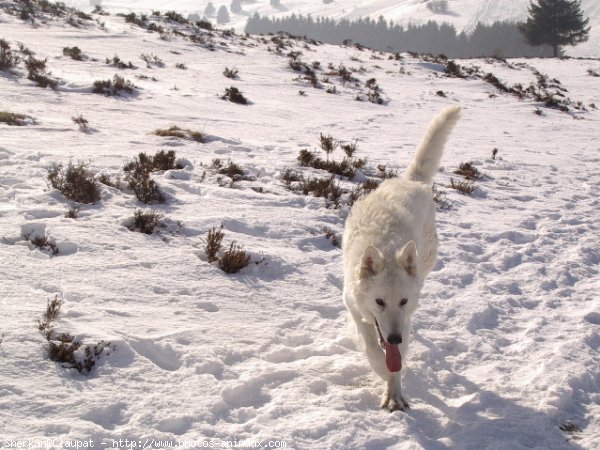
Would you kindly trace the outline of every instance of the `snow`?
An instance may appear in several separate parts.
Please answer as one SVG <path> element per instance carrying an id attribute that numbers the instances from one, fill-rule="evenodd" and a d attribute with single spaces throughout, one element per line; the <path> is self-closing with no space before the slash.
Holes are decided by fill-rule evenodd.
<path id="1" fill-rule="evenodd" d="M 599 265 L 600 112 L 589 104 L 599 104 L 600 78 L 589 76 L 587 69 L 600 70 L 597 60 L 517 60 L 559 79 L 573 101 L 581 101 L 589 110 L 565 113 L 499 92 L 481 79 L 444 78 L 431 64 L 406 55 L 403 63 L 367 50 L 296 42 L 279 57 L 272 42 L 216 35 L 214 52 L 175 35 L 163 40 L 114 16 L 102 17 L 107 27 L 72 28 L 58 19 L 34 28 L 0 11 L 0 38 L 30 47 L 60 81 L 57 91 L 35 87 L 23 70 L 0 76 L 0 109 L 32 116 L 36 122 L 20 127 L 0 123 L 0 429 L 0 447 L 15 448 L 17 441 L 51 439 L 56 449 L 89 439 L 99 448 L 195 448 L 210 442 L 257 440 L 291 448 L 496 449 L 592 449 L 600 446 Z M 411 352 L 405 359 L 404 393 L 412 406 L 408 412 L 387 413 L 378 406 L 383 385 L 352 341 L 342 300 L 341 252 L 325 235 L 325 227 L 340 237 L 349 207 L 327 208 L 325 200 L 287 191 L 281 176 L 287 167 L 325 177 L 320 171 L 298 168 L 297 155 L 302 148 L 316 149 L 320 132 L 348 142 L 358 138 L 358 156 L 367 158 L 369 167 L 405 168 L 430 118 L 447 104 L 461 104 L 463 116 L 448 144 L 436 182 L 452 206 L 438 211 L 439 261 L 427 280 L 413 324 Z M 141 205 L 130 191 L 102 185 L 100 202 L 82 206 L 77 220 L 63 217 L 73 204 L 46 183 L 47 169 L 54 163 L 85 162 L 94 173 L 123 177 L 122 166 L 141 152 L 152 153 L 174 149 L 186 167 L 152 174 L 169 199 L 165 204 L 151 206 L 170 220 L 167 229 L 152 235 L 131 232 L 126 226 Z M 108 343 L 89 375 L 51 361 L 38 325 L 48 301 L 57 296 L 65 302 L 55 330 L 71 334 L 85 344 Z M 356 101 L 357 86 L 336 82 L 337 95 L 296 80 L 284 54 L 300 49 L 303 61 L 366 69 L 353 74 L 362 82 L 375 77 L 389 103 L 382 105 Z M 253 262 L 239 273 L 228 275 L 206 260 L 201 241 L 210 229 L 223 223 L 226 246 L 235 239 L 249 251 Z M 475 64 L 508 83 L 527 85 L 536 78 L 529 69 L 496 61 L 471 60 L 460 64 Z M 472 197 L 448 188 L 453 169 L 470 160 L 485 176 Z M 108 97 L 91 93 L 92 81 L 112 78 L 116 72 L 140 88 L 136 96 Z M 253 179 L 221 186 L 209 166 L 214 158 L 239 163 Z M 155 136 L 152 131 L 174 125 L 207 134 L 206 143 Z M 220 99 L 226 87 L 237 86 L 252 103 L 244 107 Z M 26 237 L 43 236 L 58 247 L 58 256 L 34 247 Z M 77 44 L 90 59 L 80 63 L 62 55 L 62 48 Z M 103 63 L 115 55 L 139 68 L 119 71 Z M 145 68 L 142 53 L 158 55 L 166 67 Z M 90 121 L 90 131 L 82 132 L 70 119 L 80 114 Z M 239 69 L 238 81 L 221 75 L 225 66 Z M 568 433 L 558 428 L 570 422 L 582 431 Z"/>

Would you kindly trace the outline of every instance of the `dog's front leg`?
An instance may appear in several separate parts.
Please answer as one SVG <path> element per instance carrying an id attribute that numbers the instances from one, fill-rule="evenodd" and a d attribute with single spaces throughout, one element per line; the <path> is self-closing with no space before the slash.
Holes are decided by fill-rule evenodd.
<path id="1" fill-rule="evenodd" d="M 401 371 L 398 372 L 390 373 L 385 386 L 381 407 L 390 411 L 391 412 L 398 410 L 403 411 L 409 408 L 409 405 L 402 395 L 401 390 Z"/>

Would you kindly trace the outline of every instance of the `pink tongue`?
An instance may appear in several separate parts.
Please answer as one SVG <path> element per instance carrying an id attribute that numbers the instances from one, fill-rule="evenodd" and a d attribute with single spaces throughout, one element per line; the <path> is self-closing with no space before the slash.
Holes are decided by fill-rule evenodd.
<path id="1" fill-rule="evenodd" d="M 402 366 L 402 360 L 400 352 L 397 345 L 393 345 L 388 343 L 384 341 L 384 344 L 386 352 L 386 363 L 387 367 L 390 372 L 397 372 L 401 370 Z"/>

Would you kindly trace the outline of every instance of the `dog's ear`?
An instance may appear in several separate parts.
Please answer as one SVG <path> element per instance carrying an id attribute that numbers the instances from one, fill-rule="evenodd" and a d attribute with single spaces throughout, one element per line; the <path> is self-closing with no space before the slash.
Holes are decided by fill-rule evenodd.
<path id="1" fill-rule="evenodd" d="M 379 273 L 383 270 L 384 264 L 383 256 L 379 250 L 373 246 L 369 245 L 364 251 L 362 256 L 360 272 L 360 279 L 366 279 L 371 278 Z"/>
<path id="2" fill-rule="evenodd" d="M 396 254 L 396 260 L 399 267 L 404 269 L 410 276 L 415 277 L 417 274 L 417 251 L 415 242 L 411 240 L 400 250 Z"/>

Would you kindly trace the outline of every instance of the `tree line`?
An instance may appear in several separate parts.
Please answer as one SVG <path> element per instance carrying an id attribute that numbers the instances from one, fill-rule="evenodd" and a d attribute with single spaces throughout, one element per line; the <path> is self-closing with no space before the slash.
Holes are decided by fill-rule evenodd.
<path id="1" fill-rule="evenodd" d="M 405 27 L 386 21 L 382 16 L 377 19 L 363 18 L 352 21 L 345 19 L 338 21 L 329 18 L 298 15 L 294 14 L 281 18 L 262 17 L 256 13 L 248 20 L 245 31 L 252 34 L 263 34 L 283 32 L 298 36 L 304 36 L 327 43 L 338 44 L 351 42 L 381 51 L 400 52 L 410 51 L 419 53 L 442 54 L 452 58 L 461 58 L 487 56 L 505 57 L 544 57 L 553 55 L 553 47 L 546 45 L 533 46 L 527 43 L 517 23 L 498 22 L 488 25 L 479 23 L 471 33 L 457 32 L 453 25 L 431 21 L 421 25 L 412 24 Z"/>

